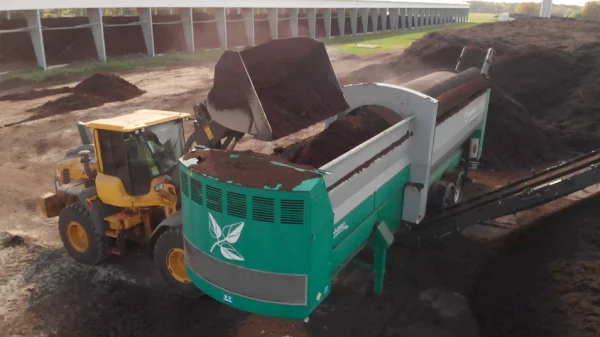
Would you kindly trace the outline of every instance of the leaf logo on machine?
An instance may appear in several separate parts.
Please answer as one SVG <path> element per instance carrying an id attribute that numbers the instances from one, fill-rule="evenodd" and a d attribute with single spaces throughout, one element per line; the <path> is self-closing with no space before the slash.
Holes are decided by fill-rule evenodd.
<path id="1" fill-rule="evenodd" d="M 225 226 L 222 229 L 211 214 L 209 212 L 209 229 L 211 236 L 217 240 L 212 246 L 210 250 L 211 253 L 218 246 L 222 255 L 227 259 L 231 260 L 244 261 L 244 257 L 232 246 L 238 241 L 244 227 L 244 222 L 239 222 Z"/>

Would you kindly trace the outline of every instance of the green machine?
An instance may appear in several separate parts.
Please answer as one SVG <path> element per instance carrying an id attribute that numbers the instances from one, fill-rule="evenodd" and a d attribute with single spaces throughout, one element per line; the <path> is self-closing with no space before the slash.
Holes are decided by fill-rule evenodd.
<path id="1" fill-rule="evenodd" d="M 180 159 L 184 243 L 186 270 L 192 282 L 207 295 L 227 305 L 258 314 L 304 320 L 332 292 L 332 279 L 366 247 L 374 253 L 375 292 L 382 292 L 387 249 L 394 243 L 394 235 L 409 227 L 418 227 L 428 211 L 436 211 L 458 202 L 467 170 L 474 168 L 481 154 L 490 91 L 487 84 L 487 68 L 492 54 L 491 49 L 482 69 L 435 73 L 400 86 L 379 83 L 357 84 L 340 88 L 322 43 L 306 38 L 296 38 L 291 41 L 278 40 L 240 52 L 226 52 L 216 66 L 215 84 L 206 102 L 206 116 L 227 128 L 268 140 L 284 133 L 276 111 L 293 112 L 295 108 L 279 109 L 273 101 L 278 95 L 269 95 L 265 88 L 281 87 L 290 75 L 279 69 L 270 80 L 258 76 L 256 55 L 283 45 L 304 48 L 294 60 L 286 59 L 279 62 L 284 69 L 292 67 L 300 69 L 297 91 L 289 93 L 288 102 L 300 102 L 307 98 L 331 104 L 305 105 L 321 107 L 317 110 L 298 113 L 297 118 L 313 119 L 311 123 L 323 121 L 328 125 L 363 106 L 380 106 L 396 115 L 397 121 L 387 129 L 318 168 L 297 165 L 278 156 L 203 147 L 198 147 Z M 227 83 L 236 83 L 226 95 L 214 91 L 227 89 Z M 320 89 L 308 95 L 302 85 Z M 314 66 L 319 70 L 317 76 L 306 70 Z M 278 60 L 270 60 L 272 68 L 278 64 Z"/>

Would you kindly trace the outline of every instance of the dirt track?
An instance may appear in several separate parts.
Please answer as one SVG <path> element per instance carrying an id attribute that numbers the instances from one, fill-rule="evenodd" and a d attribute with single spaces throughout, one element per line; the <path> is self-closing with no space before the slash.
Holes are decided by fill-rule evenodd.
<path id="1" fill-rule="evenodd" d="M 425 336 L 429 337 L 472 336 L 597 336 L 600 331 L 598 297 L 598 233 L 593 199 L 537 223 L 535 219 L 558 208 L 571 204 L 573 200 L 560 200 L 541 208 L 500 219 L 493 224 L 473 226 L 465 234 L 421 250 L 410 250 L 395 246 L 388 257 L 385 295 L 372 294 L 372 280 L 364 270 L 351 266 L 337 282 L 331 295 L 312 316 L 309 323 L 286 321 L 251 315 L 220 304 L 207 298 L 188 300 L 173 297 L 156 278 L 152 263 L 139 252 L 123 257 L 115 257 L 100 267 L 86 267 L 73 262 L 61 247 L 54 219 L 46 220 L 37 215 L 35 198 L 51 189 L 54 162 L 63 156 L 64 150 L 79 143 L 75 121 L 122 114 L 141 108 L 187 111 L 209 91 L 214 63 L 196 66 L 118 74 L 147 93 L 133 99 L 0 129 L 0 173 L 5 193 L 0 196 L 0 264 L 0 332 L 3 336 L 232 336 L 244 337 L 265 336 Z M 332 54 L 334 69 L 344 84 L 372 70 L 390 71 L 378 65 L 401 61 L 397 54 L 360 58 Z M 61 95 L 28 101 L 0 102 L 0 126 L 32 116 L 25 111 Z M 476 172 L 470 193 L 478 193 L 522 176 L 522 171 Z M 268 144 L 250 140 L 239 145 L 240 150 L 261 147 L 265 153 L 322 130 L 321 124 L 281 142 Z M 433 66 L 410 61 L 403 65 L 407 71 L 393 76 L 402 83 L 427 71 Z M 366 72 L 350 73 L 365 66 Z M 509 235 L 521 227 L 531 228 Z M 2 233 L 7 231 L 26 240 Z M 74 86 L 78 81 L 59 85 Z M 17 93 L 20 89 L 0 93 Z"/>

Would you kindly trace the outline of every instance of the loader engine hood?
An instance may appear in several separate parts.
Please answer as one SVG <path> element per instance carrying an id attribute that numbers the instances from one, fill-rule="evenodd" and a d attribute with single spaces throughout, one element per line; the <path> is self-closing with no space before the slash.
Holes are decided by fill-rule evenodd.
<path id="1" fill-rule="evenodd" d="M 323 43 L 306 37 L 275 40 L 240 51 L 225 51 L 215 66 L 214 84 L 208 95 L 207 109 L 212 119 L 230 129 L 253 135 L 262 140 L 274 140 L 298 131 L 340 113 L 348 108 L 347 104 Z"/>
<path id="2" fill-rule="evenodd" d="M 331 251 L 333 213 L 321 173 L 314 169 L 282 163 L 280 158 L 248 152 L 242 152 L 201 149 L 187 155 L 180 161 L 182 194 L 182 211 L 184 226 L 184 243 L 187 273 L 198 288 L 213 298 L 236 308 L 266 315 L 303 319 L 323 301 L 330 289 L 331 279 L 328 255 Z"/>

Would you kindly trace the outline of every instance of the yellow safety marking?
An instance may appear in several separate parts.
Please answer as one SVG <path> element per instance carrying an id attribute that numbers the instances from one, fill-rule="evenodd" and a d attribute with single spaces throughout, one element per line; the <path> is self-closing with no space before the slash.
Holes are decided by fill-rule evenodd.
<path id="1" fill-rule="evenodd" d="M 209 140 L 211 140 L 215 137 L 214 136 L 209 126 L 205 126 L 204 129 L 207 136 Z"/>

